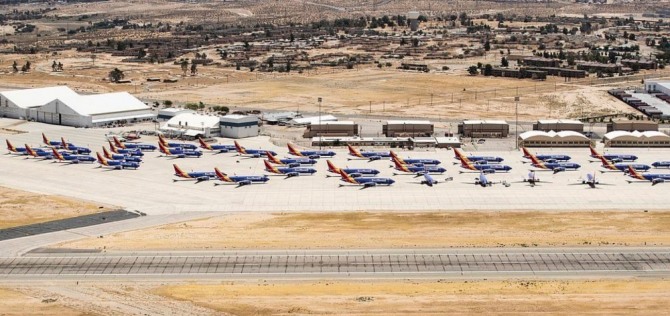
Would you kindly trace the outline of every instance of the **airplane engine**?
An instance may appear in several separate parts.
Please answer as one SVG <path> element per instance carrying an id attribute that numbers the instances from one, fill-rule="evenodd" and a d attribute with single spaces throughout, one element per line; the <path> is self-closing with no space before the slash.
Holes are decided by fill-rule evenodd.
<path id="1" fill-rule="evenodd" d="M 368 182 L 362 185 L 367 188 L 368 187 L 374 187 L 378 184 L 375 182 Z"/>
<path id="2" fill-rule="evenodd" d="M 287 167 L 291 168 L 295 168 L 300 167 L 300 163 L 291 163 L 287 165 L 289 166 Z"/>
<path id="3" fill-rule="evenodd" d="M 255 158 L 260 158 L 261 155 L 259 154 L 253 154 L 252 157 Z"/>
<path id="4" fill-rule="evenodd" d="M 362 176 L 362 174 L 360 173 L 352 173 L 348 175 L 351 176 L 353 178 L 363 177 Z"/>
<path id="5" fill-rule="evenodd" d="M 195 179 L 199 182 L 204 181 L 208 181 L 209 179 L 209 177 L 203 176 L 202 176 Z"/>
<path id="6" fill-rule="evenodd" d="M 368 157 L 369 161 L 373 161 L 380 160 L 381 158 L 381 156 L 370 156 L 372 157 Z"/>
<path id="7" fill-rule="evenodd" d="M 553 169 L 554 174 L 560 172 L 562 172 L 566 170 L 564 167 L 558 167 Z"/>
<path id="8" fill-rule="evenodd" d="M 250 185 L 251 183 L 251 181 L 247 180 L 242 180 L 244 181 L 239 181 L 238 184 L 240 186 Z"/>
<path id="9" fill-rule="evenodd" d="M 612 163 L 619 163 L 623 162 L 623 159 L 618 158 L 615 158 L 610 160 Z"/>
<path id="10" fill-rule="evenodd" d="M 318 159 L 321 157 L 318 155 L 311 155 L 307 158 L 314 159 Z"/>
<path id="11" fill-rule="evenodd" d="M 658 179 L 654 179 L 652 182 L 652 185 L 655 185 L 660 183 L 664 183 L 665 181 L 664 179 L 656 178 Z"/>
<path id="12" fill-rule="evenodd" d="M 485 174 L 494 174 L 496 172 L 495 169 L 486 169 L 481 171 Z"/>
<path id="13" fill-rule="evenodd" d="M 289 178 L 292 177 L 300 176 L 299 175 L 299 173 L 297 172 L 290 172 L 285 175 Z"/>

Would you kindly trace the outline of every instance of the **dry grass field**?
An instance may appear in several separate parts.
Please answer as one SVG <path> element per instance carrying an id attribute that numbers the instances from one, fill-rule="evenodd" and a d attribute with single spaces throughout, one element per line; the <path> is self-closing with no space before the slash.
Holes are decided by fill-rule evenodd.
<path id="1" fill-rule="evenodd" d="M 28 295 L 18 291 L 8 289 L 0 288 L 0 315 L 58 315 L 62 316 L 89 315 L 95 315 L 95 314 L 82 311 L 64 306 L 63 302 L 57 300 L 53 301 L 45 300 L 39 297 Z"/>
<path id="2" fill-rule="evenodd" d="M 77 200 L 65 197 L 38 194 L 2 187 L 0 187 L 0 229 L 38 223 L 79 216 L 110 210 L 112 207 L 107 205 L 86 201 Z"/>
<path id="3" fill-rule="evenodd" d="M 667 280 L 653 281 L 603 280 L 599 281 L 383 281 L 348 282 L 344 281 L 289 282 L 285 283 L 262 282 L 255 284 L 225 282 L 217 285 L 188 284 L 182 285 L 169 285 L 158 288 L 154 293 L 168 298 L 190 302 L 196 305 L 233 315 L 269 315 L 306 314 L 351 315 L 397 315 L 478 314 L 549 314 L 554 315 L 594 313 L 611 315 L 622 314 L 664 314 L 668 312 L 667 299 L 670 294 L 670 284 Z"/>
<path id="4" fill-rule="evenodd" d="M 184 249 L 192 250 L 247 249 L 295 249 L 404 248 L 483 247 L 544 247 L 614 245 L 621 246 L 670 245 L 670 212 L 557 212 L 503 212 L 487 211 L 483 212 L 379 213 L 360 212 L 348 213 L 297 213 L 283 214 L 249 213 L 219 216 L 207 219 L 173 224 L 142 230 L 114 234 L 103 239 L 93 238 L 61 244 L 65 248 L 91 248 L 113 250 L 161 250 Z"/>

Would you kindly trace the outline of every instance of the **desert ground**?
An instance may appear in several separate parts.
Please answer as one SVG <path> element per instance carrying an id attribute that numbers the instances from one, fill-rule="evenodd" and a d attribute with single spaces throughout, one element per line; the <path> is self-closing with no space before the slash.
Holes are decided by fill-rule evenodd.
<path id="1" fill-rule="evenodd" d="M 91 238 L 58 245 L 63 248 L 104 249 L 108 251 L 143 250 L 218 250 L 241 249 L 328 249 L 369 248 L 372 244 L 376 248 L 510 247 L 563 247 L 586 246 L 661 246 L 670 244 L 670 212 L 657 211 L 645 212 L 641 211 L 559 212 L 509 211 L 400 213 L 392 212 L 314 213 L 247 213 L 219 216 L 206 219 L 172 224 L 143 230 L 118 233 L 103 239 Z"/>
<path id="2" fill-rule="evenodd" d="M 460 314 L 518 314 L 523 313 L 564 314 L 569 313 L 584 314 L 593 313 L 613 315 L 620 314 L 662 314 L 668 311 L 667 298 L 670 293 L 670 285 L 667 280 L 606 280 L 470 280 L 466 281 L 422 280 L 375 281 L 369 280 L 335 281 L 228 281 L 224 282 L 164 284 L 147 282 L 112 281 L 104 284 L 88 281 L 47 284 L 11 285 L 15 290 L 1 289 L 0 296 L 3 300 L 3 315 L 24 315 L 27 309 L 34 314 L 85 315 L 171 314 L 187 313 L 193 315 L 293 315 L 318 314 L 341 315 L 419 315 L 453 313 Z"/>
<path id="3" fill-rule="evenodd" d="M 108 205 L 94 202 L 74 199 L 62 196 L 52 195 L 38 194 L 4 187 L 0 187 L 0 229 L 37 223 L 91 214 L 110 210 L 114 208 Z"/>

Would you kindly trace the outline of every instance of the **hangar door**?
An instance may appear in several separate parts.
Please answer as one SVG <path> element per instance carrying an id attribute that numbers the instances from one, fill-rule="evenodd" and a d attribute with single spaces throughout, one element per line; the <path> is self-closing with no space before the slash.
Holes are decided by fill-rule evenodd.
<path id="1" fill-rule="evenodd" d="M 61 118 L 61 125 L 70 126 L 81 126 L 80 121 L 81 116 L 77 115 L 74 115 L 60 114 Z"/>
<path id="2" fill-rule="evenodd" d="M 59 124 L 59 114 L 55 113 L 40 111 L 36 111 L 33 113 L 31 113 L 31 118 L 33 118 L 38 122 L 46 123 L 51 124 Z"/>

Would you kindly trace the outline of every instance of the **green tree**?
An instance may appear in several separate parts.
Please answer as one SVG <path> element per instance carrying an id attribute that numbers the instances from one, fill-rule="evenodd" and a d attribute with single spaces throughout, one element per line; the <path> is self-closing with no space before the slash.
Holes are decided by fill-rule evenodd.
<path id="1" fill-rule="evenodd" d="M 168 108 L 171 107 L 172 107 L 173 103 L 171 100 L 164 100 L 163 103 L 164 106 Z"/>
<path id="2" fill-rule="evenodd" d="M 502 57 L 501 60 L 501 66 L 504 67 L 508 67 L 509 65 L 509 64 L 508 60 L 504 57 Z"/>
<path id="3" fill-rule="evenodd" d="M 489 40 L 487 39 L 484 45 L 484 47 L 485 51 L 489 51 L 491 47 L 490 44 Z"/>
<path id="4" fill-rule="evenodd" d="M 484 70 L 483 72 L 484 76 L 491 76 L 493 68 L 491 64 L 487 64 L 484 66 Z"/>
<path id="5" fill-rule="evenodd" d="M 113 82 L 118 82 L 124 78 L 125 77 L 124 72 L 117 68 L 114 68 L 114 70 L 110 71 L 109 76 L 110 81 Z"/>
<path id="6" fill-rule="evenodd" d="M 13 72 L 15 73 L 19 71 L 18 66 L 18 64 L 15 60 L 12 65 Z"/>
<path id="7" fill-rule="evenodd" d="M 182 60 L 180 64 L 182 72 L 185 77 L 188 70 L 188 61 L 186 60 Z"/>
<path id="8" fill-rule="evenodd" d="M 468 73 L 471 75 L 476 75 L 478 74 L 478 70 L 477 66 L 473 65 L 468 68 Z"/>

